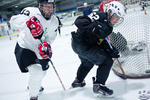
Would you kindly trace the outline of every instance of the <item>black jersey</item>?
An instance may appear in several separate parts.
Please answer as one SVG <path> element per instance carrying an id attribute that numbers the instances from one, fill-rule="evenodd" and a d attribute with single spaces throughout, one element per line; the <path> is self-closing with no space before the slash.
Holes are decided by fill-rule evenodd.
<path id="1" fill-rule="evenodd" d="M 111 33 L 112 33 L 113 28 L 112 27 L 108 21 L 107 22 L 107 17 L 106 13 L 104 13 L 99 11 L 94 13 L 96 14 L 92 16 L 95 17 L 93 16 L 98 16 L 98 19 L 93 21 L 92 20 L 89 16 L 80 16 L 75 20 L 75 24 L 77 27 L 78 28 L 76 33 L 72 35 L 73 39 L 76 41 L 78 41 L 84 43 L 88 45 L 97 45 L 97 43 L 99 39 L 103 39 L 109 35 Z"/>

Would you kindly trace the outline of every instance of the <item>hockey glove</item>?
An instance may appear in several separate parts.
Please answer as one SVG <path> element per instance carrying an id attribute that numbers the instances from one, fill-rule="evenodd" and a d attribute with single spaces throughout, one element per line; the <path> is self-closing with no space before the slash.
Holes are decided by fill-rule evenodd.
<path id="1" fill-rule="evenodd" d="M 113 48 L 114 49 L 110 48 L 110 47 L 106 40 L 104 40 L 100 45 L 99 47 L 105 51 L 113 58 L 119 58 L 120 57 L 119 52 L 116 48 L 112 46 Z"/>
<path id="2" fill-rule="evenodd" d="M 43 28 L 39 20 L 34 16 L 30 18 L 26 23 L 28 28 L 29 28 L 32 35 L 35 39 L 41 39 L 42 36 L 44 31 L 43 32 Z"/>
<path id="3" fill-rule="evenodd" d="M 101 39 L 106 39 L 104 38 L 111 34 L 112 30 L 113 29 L 104 23 L 98 22 L 100 21 L 96 21 L 92 23 L 91 22 L 90 26 L 89 26 L 92 33 L 97 35 L 97 37 Z"/>
<path id="4" fill-rule="evenodd" d="M 109 53 L 112 58 L 119 58 L 120 56 L 118 50 L 114 49 L 112 50 L 110 50 Z"/>
<path id="5" fill-rule="evenodd" d="M 39 53 L 43 59 L 48 59 L 52 57 L 52 52 L 50 44 L 46 42 L 43 42 L 43 44 L 40 44 L 39 47 Z M 43 45 L 44 45 L 44 46 L 43 47 Z"/>

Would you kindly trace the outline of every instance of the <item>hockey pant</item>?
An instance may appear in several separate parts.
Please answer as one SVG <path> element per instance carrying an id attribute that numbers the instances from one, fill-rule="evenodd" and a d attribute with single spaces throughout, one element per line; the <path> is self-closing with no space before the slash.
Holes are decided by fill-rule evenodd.
<path id="1" fill-rule="evenodd" d="M 96 75 L 96 82 L 101 84 L 105 85 L 105 83 L 107 79 L 111 69 L 113 62 L 112 58 L 103 50 L 102 50 L 97 46 L 90 47 L 84 44 L 75 42 L 76 41 L 72 41 L 72 47 L 74 51 L 75 52 L 77 53 L 81 61 L 81 63 L 78 69 L 77 73 L 77 77 L 79 81 L 83 81 L 89 72 L 93 67 L 94 65 L 98 65 L 98 67 Z"/>
<path id="2" fill-rule="evenodd" d="M 50 61 L 47 59 L 38 59 L 35 53 L 32 51 L 28 49 L 20 47 L 18 43 L 17 42 L 15 49 L 15 54 L 16 60 L 20 70 L 22 70 L 20 71 L 24 73 L 28 72 L 28 71 L 27 67 L 33 64 L 40 64 L 42 67 L 43 71 L 47 70 L 49 67 L 48 62 Z"/>

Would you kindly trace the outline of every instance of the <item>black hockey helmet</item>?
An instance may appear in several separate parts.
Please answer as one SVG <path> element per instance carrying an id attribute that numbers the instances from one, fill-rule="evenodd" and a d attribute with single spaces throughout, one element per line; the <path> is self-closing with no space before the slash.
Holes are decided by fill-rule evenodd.
<path id="1" fill-rule="evenodd" d="M 56 7 L 55 6 L 55 0 L 36 0 L 38 1 L 39 9 L 41 13 L 46 20 L 49 20 L 51 17 L 55 12 Z"/>

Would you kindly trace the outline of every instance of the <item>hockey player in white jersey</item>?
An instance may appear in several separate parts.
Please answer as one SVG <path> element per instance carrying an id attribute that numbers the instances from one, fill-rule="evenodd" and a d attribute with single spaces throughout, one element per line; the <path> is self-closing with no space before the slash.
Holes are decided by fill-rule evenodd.
<path id="1" fill-rule="evenodd" d="M 15 51 L 16 60 L 21 71 L 22 72 L 24 73 L 29 72 L 30 76 L 28 85 L 29 91 L 30 100 L 38 100 L 38 95 L 40 90 L 44 90 L 43 89 L 41 86 L 42 79 L 43 79 L 46 73 L 46 71 L 49 67 L 48 65 L 49 57 L 50 59 L 52 55 L 51 46 L 50 46 L 53 41 L 54 41 L 57 34 L 57 30 L 59 23 L 58 25 L 58 20 L 54 14 L 55 12 L 55 1 L 53 0 L 38 0 L 39 7 L 29 7 L 25 8 L 20 12 L 22 13 L 11 17 L 10 23 L 11 25 L 14 29 L 18 29 L 20 31 L 16 46 Z M 42 44 L 40 41 L 41 39 L 43 42 Z M 46 48 L 46 50 L 44 49 L 43 51 L 43 48 Z"/>

